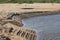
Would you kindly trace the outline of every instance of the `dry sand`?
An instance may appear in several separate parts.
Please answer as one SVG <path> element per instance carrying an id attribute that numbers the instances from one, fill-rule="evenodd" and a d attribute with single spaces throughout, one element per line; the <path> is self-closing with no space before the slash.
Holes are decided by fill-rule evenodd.
<path id="1" fill-rule="evenodd" d="M 56 3 L 40 3 L 28 4 L 15 4 L 10 3 L 6 4 L 0 4 L 0 13 L 2 11 L 7 12 L 12 11 L 17 12 L 15 11 L 19 12 L 30 11 L 51 11 L 56 10 L 60 10 L 60 4 Z M 34 8 L 32 9 L 25 9 L 27 10 L 21 8 Z"/>

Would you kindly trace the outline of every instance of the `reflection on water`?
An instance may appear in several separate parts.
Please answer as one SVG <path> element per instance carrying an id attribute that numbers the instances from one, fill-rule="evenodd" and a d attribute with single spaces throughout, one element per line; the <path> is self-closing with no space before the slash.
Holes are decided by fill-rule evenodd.
<path id="1" fill-rule="evenodd" d="M 55 15 L 45 16 L 37 16 L 25 19 L 23 19 L 24 27 L 28 28 L 29 29 L 34 30 L 38 33 L 44 30 L 52 30 L 53 32 L 53 30 L 57 31 L 58 30 L 59 32 L 60 28 L 59 25 L 60 27 L 60 13 L 59 15 Z M 38 34 L 37 33 L 37 35 L 38 35 Z"/>

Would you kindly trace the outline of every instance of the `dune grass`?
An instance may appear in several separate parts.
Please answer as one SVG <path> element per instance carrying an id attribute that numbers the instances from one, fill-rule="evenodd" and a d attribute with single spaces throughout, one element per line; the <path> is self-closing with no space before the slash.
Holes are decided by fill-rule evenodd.
<path id="1" fill-rule="evenodd" d="M 0 3 L 60 3 L 60 0 L 0 0 Z"/>

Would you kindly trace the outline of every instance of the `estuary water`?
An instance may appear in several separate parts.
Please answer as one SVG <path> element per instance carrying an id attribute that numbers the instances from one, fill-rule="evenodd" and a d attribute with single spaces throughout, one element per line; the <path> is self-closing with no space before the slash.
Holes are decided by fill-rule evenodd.
<path id="1" fill-rule="evenodd" d="M 60 32 L 60 14 L 57 14 L 57 15 L 49 15 L 49 16 L 35 16 L 35 17 L 27 18 L 22 20 L 25 28 L 30 29 L 30 30 L 35 30 L 37 34 L 37 40 L 40 40 L 40 38 L 39 37 L 42 37 L 40 36 L 40 32 L 42 32 L 42 31 L 47 31 L 47 34 L 49 32 L 53 33 L 53 32 L 56 32 L 57 33 Z M 44 40 L 49 40 L 45 38 Z M 58 40 L 60 40 L 59 38 Z M 43 32 L 42 35 L 43 35 Z M 42 40 L 43 38 L 41 39 Z M 46 33 L 45 34 L 46 34 Z M 59 33 L 60 34 L 60 33 Z M 53 35 L 54 36 L 54 35 Z"/>

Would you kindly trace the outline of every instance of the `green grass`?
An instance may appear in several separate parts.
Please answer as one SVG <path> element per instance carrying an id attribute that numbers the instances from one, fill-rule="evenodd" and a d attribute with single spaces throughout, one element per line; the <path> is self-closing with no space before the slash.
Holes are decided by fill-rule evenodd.
<path id="1" fill-rule="evenodd" d="M 0 3 L 60 3 L 60 0 L 0 0 Z"/>

